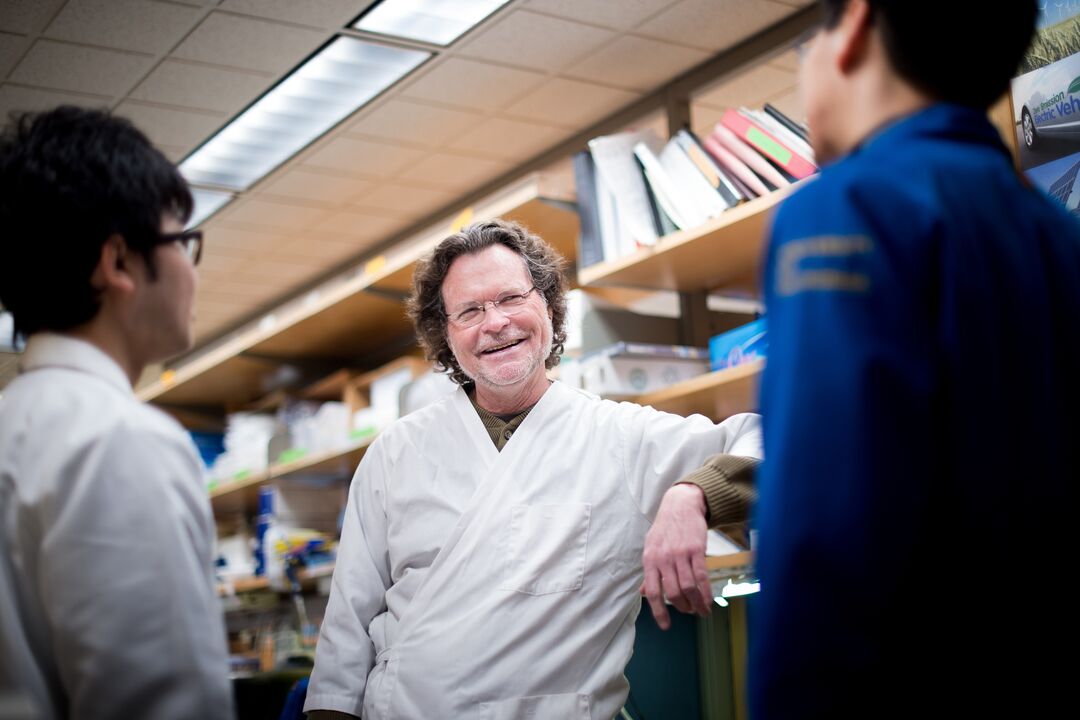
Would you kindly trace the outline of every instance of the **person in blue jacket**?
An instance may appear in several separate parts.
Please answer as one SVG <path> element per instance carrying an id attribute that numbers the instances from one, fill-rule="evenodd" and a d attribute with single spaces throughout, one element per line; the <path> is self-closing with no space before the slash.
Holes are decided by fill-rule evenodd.
<path id="1" fill-rule="evenodd" d="M 823 172 L 785 202 L 774 218 L 764 277 L 771 351 L 762 382 L 765 460 L 759 480 L 759 568 L 762 592 L 751 609 L 750 714 L 753 718 L 1051 717 L 1070 691 L 1077 623 L 1063 590 L 1076 563 L 1072 528 L 1080 466 L 1080 229 L 1075 218 L 1022 180 L 986 111 L 1005 91 L 1034 30 L 1035 0 L 985 4 L 892 0 L 824 0 L 824 24 L 805 48 L 799 73 L 810 133 Z"/>

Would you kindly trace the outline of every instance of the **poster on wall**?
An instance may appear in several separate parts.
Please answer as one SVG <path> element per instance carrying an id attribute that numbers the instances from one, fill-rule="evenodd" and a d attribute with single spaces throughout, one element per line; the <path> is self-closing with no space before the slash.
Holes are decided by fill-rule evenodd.
<path id="1" fill-rule="evenodd" d="M 1033 183 L 1061 201 L 1071 211 L 1080 215 L 1080 187 L 1076 181 L 1080 172 L 1080 0 L 1039 0 L 1040 9 L 1035 39 L 1021 63 L 1020 73 L 1011 83 L 1011 94 L 1021 169 Z"/>

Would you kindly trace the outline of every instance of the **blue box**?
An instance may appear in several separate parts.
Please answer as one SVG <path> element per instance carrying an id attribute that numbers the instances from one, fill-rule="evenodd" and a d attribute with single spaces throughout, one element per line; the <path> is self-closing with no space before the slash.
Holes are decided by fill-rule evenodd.
<path id="1" fill-rule="evenodd" d="M 766 357 L 767 348 L 766 317 L 762 318 L 711 338 L 709 342 L 710 367 L 713 371 L 732 367 Z"/>

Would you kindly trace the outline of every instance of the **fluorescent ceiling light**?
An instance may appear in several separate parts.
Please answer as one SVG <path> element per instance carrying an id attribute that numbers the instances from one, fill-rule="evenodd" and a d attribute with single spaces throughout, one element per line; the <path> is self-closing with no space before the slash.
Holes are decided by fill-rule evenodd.
<path id="1" fill-rule="evenodd" d="M 421 41 L 444 46 L 449 44 L 504 5 L 509 0 L 383 0 L 365 14 L 352 26 L 356 29 Z"/>
<path id="2" fill-rule="evenodd" d="M 348 37 L 338 37 L 278 84 L 182 162 L 179 169 L 190 183 L 209 185 L 243 191 L 430 57 L 429 52 L 389 47 Z"/>
<path id="3" fill-rule="evenodd" d="M 222 207 L 233 199 L 234 195 L 231 193 L 192 187 L 190 188 L 194 201 L 194 205 L 191 216 L 187 224 L 188 229 L 198 226 L 215 213 Z"/>

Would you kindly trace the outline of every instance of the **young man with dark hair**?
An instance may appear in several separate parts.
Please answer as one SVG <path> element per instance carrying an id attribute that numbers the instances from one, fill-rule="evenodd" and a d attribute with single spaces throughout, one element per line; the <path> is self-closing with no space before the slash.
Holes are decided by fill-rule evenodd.
<path id="1" fill-rule="evenodd" d="M 811 139 L 823 167 L 822 175 L 785 201 L 774 220 L 765 276 L 771 352 L 762 387 L 766 459 L 759 482 L 759 562 L 762 591 L 751 611 L 751 714 L 757 720 L 778 718 L 1049 717 L 1071 685 L 1065 674 L 1077 627 L 1062 595 L 1063 574 L 1072 561 L 1075 488 L 1080 477 L 1080 229 L 1073 218 L 1023 181 L 987 116 L 987 107 L 1004 93 L 1033 31 L 1036 9 L 1032 0 L 980 6 L 911 0 L 838 0 L 823 2 L 826 22 L 804 52 L 800 74 Z"/>
<path id="2" fill-rule="evenodd" d="M 213 525 L 195 447 L 175 421 L 136 400 L 131 389 L 145 366 L 189 348 L 201 233 L 182 231 L 192 208 L 191 194 L 176 168 L 129 122 L 100 112 L 63 107 L 35 116 L 21 116 L 0 142 L 0 301 L 13 315 L 16 332 L 27 340 L 19 375 L 5 390 L 0 403 L 0 690 L 23 695 L 43 718 L 228 718 L 232 713 L 223 623 L 210 572 Z"/>

